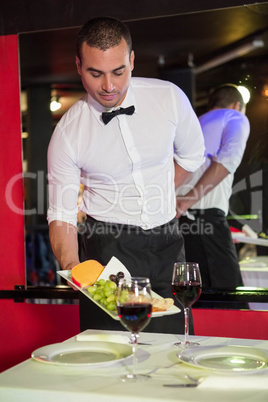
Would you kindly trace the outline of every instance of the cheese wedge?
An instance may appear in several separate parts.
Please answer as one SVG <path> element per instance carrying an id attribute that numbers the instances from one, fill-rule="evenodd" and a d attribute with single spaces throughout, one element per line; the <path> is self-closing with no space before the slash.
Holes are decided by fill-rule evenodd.
<path id="1" fill-rule="evenodd" d="M 104 268 L 105 267 L 98 262 L 99 261 L 93 260 L 88 260 L 84 262 L 79 264 L 72 268 L 71 273 L 72 279 L 75 284 L 80 287 L 86 287 L 91 285 L 96 282 L 98 278 L 102 272 Z"/>

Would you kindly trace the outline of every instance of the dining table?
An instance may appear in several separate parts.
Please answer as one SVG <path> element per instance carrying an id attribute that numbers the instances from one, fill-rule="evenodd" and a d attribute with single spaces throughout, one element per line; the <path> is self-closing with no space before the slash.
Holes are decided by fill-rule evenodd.
<path id="1" fill-rule="evenodd" d="M 239 262 L 241 273 L 243 278 L 244 286 L 249 287 L 268 288 L 268 256 L 256 256 L 254 257 L 247 258 Z"/>
<path id="2" fill-rule="evenodd" d="M 242 260 L 239 263 L 244 286 L 249 289 L 268 289 L 268 255 L 261 255 L 259 256 L 249 257 Z M 268 303 L 257 303 L 249 303 L 249 308 L 253 310 L 261 310 L 266 311 L 268 308 Z"/>
<path id="3" fill-rule="evenodd" d="M 190 340 L 197 342 L 200 346 L 186 349 L 173 346 L 178 339 L 183 340 L 183 335 L 140 332 L 137 359 L 137 369 L 139 373 L 147 374 L 149 378 L 143 381 L 133 382 L 122 382 L 121 376 L 128 373 L 133 369 L 130 340 L 130 334 L 126 331 L 111 331 L 87 330 L 63 342 L 51 345 L 46 345 L 33 351 L 29 359 L 14 366 L 0 374 L 0 400 L 6 402 L 51 402 L 120 402 L 195 401 L 202 402 L 212 401 L 223 402 L 240 401 L 247 402 L 268 401 L 268 340 L 260 340 L 203 336 L 189 336 Z M 240 368 L 237 372 L 234 366 L 228 367 L 221 361 L 220 367 L 203 364 L 197 357 L 202 355 L 212 357 L 211 351 L 234 350 L 234 361 L 236 350 L 248 351 L 250 357 L 255 355 L 254 367 L 248 366 L 245 358 L 246 370 Z M 57 349 L 59 357 L 63 350 L 77 348 L 85 353 L 89 345 L 101 345 L 99 344 L 124 350 L 124 354 L 109 361 L 93 360 L 79 360 L 78 354 L 72 361 L 69 354 L 69 359 L 54 358 Z M 262 360 L 262 365 L 258 360 Z"/>

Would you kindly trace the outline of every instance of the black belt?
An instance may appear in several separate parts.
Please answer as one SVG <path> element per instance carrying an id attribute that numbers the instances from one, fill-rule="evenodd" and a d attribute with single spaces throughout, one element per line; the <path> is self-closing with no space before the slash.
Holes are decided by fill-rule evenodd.
<path id="1" fill-rule="evenodd" d="M 189 209 L 189 213 L 190 213 L 196 217 L 217 217 L 225 217 L 225 213 L 220 209 L 216 208 L 210 208 L 206 209 Z"/>
<path id="2" fill-rule="evenodd" d="M 114 229 L 113 228 L 118 230 L 118 228 L 123 231 L 126 230 L 130 232 L 144 232 L 148 233 L 153 232 L 165 230 L 177 224 L 178 220 L 175 216 L 171 221 L 170 221 L 162 225 L 146 230 L 138 226 L 134 225 L 130 225 L 117 223 L 107 222 L 97 220 L 92 217 L 88 215 L 87 216 L 87 222 L 92 225 L 106 227 L 112 229 Z"/>

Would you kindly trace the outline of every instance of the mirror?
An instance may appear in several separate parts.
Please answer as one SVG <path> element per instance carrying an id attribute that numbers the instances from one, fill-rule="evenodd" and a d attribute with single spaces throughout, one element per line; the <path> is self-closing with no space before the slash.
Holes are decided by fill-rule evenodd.
<path id="1" fill-rule="evenodd" d="M 181 86 L 191 100 L 198 116 L 204 112 L 209 91 L 214 86 L 227 82 L 244 85 L 251 90 L 251 99 L 247 107 L 247 115 L 251 124 L 251 133 L 242 162 L 235 175 L 229 215 L 230 225 L 236 220 L 243 224 L 247 223 L 256 233 L 268 231 L 267 193 L 268 189 L 268 126 L 268 75 L 267 71 L 268 49 L 268 3 L 254 6 L 237 7 L 230 9 L 142 20 L 128 21 L 133 37 L 133 45 L 136 55 L 134 75 L 161 78 L 167 73 L 171 78 L 172 72 L 177 71 L 176 78 L 181 80 Z M 58 285 L 62 283 L 55 273 L 58 268 L 49 244 L 46 218 L 47 202 L 46 166 L 46 152 L 48 143 L 54 127 L 61 116 L 84 92 L 75 65 L 75 41 L 77 28 L 51 30 L 19 34 L 21 77 L 23 138 L 24 169 L 25 177 L 25 213 L 27 269 L 27 280 L 29 286 Z M 249 243 L 241 243 L 236 245 L 240 260 L 246 260 L 242 268 L 245 286 L 268 288 L 268 247 Z M 61 103 L 61 108 L 53 112 L 50 109 L 51 100 Z M 247 48 L 248 43 L 256 41 L 260 41 L 255 48 Z M 214 63 L 212 67 L 206 64 L 210 61 Z M 239 54 L 241 47 L 245 50 Z"/>

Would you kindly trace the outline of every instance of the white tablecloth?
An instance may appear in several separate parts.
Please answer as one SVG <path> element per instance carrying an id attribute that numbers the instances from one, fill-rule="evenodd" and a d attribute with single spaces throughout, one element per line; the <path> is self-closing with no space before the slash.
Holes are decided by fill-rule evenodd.
<path id="1" fill-rule="evenodd" d="M 262 288 L 268 288 L 268 256 L 256 256 L 258 257 L 251 258 L 247 260 L 240 261 L 240 268 L 243 281 L 245 287 Z M 268 303 L 250 303 L 249 305 L 252 310 L 268 310 Z"/>
<path id="2" fill-rule="evenodd" d="M 177 358 L 178 351 L 173 347 L 173 343 L 178 340 L 178 336 L 167 334 L 159 334 L 141 333 L 140 342 L 147 342 L 151 345 L 140 345 L 138 371 L 151 374 L 151 378 L 147 381 L 131 384 L 122 383 L 119 376 L 130 370 L 132 360 L 115 363 L 106 367 L 84 368 L 76 368 L 43 363 L 30 359 L 0 374 L 0 400 L 4 402 L 113 402 L 124 402 L 191 401 L 205 402 L 209 401 L 226 402 L 239 401 L 268 402 L 268 377 L 267 370 L 260 370 L 257 375 L 247 374 L 235 374 L 225 375 L 181 363 Z M 220 345 L 244 345 L 268 350 L 268 341 L 205 337 L 190 337 L 205 346 Z M 163 384 L 184 381 L 184 374 L 188 374 L 196 378 L 203 378 L 202 383 L 196 388 L 166 388 Z M 112 335 L 129 335 L 125 332 L 113 332 Z M 85 335 L 96 331 L 85 331 Z M 104 333 L 112 333 L 105 331 L 98 331 Z"/>
<path id="3" fill-rule="evenodd" d="M 239 263 L 244 283 L 244 286 L 253 287 L 268 288 L 268 256 L 259 256 L 245 260 L 240 261 Z"/>

